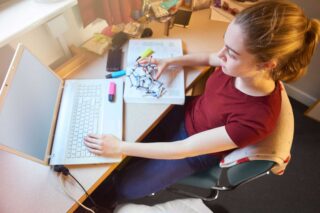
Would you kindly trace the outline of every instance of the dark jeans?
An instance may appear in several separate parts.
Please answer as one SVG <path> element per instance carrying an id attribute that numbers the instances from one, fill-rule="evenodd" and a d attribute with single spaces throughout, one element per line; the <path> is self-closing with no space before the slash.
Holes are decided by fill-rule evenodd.
<path id="1" fill-rule="evenodd" d="M 132 158 L 128 164 L 117 174 L 115 176 L 113 180 L 114 194 L 113 198 L 116 197 L 117 201 L 125 201 L 143 197 L 155 192 L 157 192 L 173 184 L 179 180 L 194 173 L 207 169 L 219 163 L 219 159 L 212 155 L 203 155 L 184 159 L 172 160 L 163 160 L 139 158 Z M 185 139 L 188 135 L 185 129 L 184 118 L 185 106 L 175 106 L 169 113 L 149 135 L 145 138 L 144 142 L 160 141 L 167 142 Z"/>

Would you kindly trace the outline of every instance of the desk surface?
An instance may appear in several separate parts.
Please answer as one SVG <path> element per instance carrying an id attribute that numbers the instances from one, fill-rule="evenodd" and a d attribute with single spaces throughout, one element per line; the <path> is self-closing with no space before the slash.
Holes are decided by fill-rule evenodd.
<path id="1" fill-rule="evenodd" d="M 0 169 L 1 173 L 0 190 L 2 194 L 0 201 L 0 212 L 63 212 L 76 210 L 77 205 L 70 198 L 65 195 L 61 187 L 56 173 L 54 173 L 50 167 L 33 162 L 2 151 L 0 151 Z M 204 10 L 193 12 L 189 28 L 174 27 L 170 32 L 170 38 L 182 38 L 184 45 L 185 53 L 218 51 L 223 46 L 223 34 L 228 24 L 221 22 L 216 22 L 209 20 L 209 10 Z M 160 105 L 124 104 L 124 139 L 130 141 L 139 141 L 157 124 L 170 108 L 170 105 Z M 112 171 L 117 165 L 89 165 L 73 166 L 69 167 L 71 172 L 84 186 L 90 194 Z M 70 77 L 74 78 L 104 78 L 105 70 L 105 57 L 101 57 L 79 70 Z M 194 67 L 190 68 L 185 68 L 186 75 L 186 87 L 188 88 L 195 80 L 206 68 L 202 67 Z M 74 197 L 81 201 L 85 200 L 85 195 L 79 186 L 72 180 L 67 179 L 65 184 L 67 189 L 71 192 Z M 163 37 L 163 25 L 158 23 L 153 23 L 149 25 L 154 31 L 154 38 Z"/>

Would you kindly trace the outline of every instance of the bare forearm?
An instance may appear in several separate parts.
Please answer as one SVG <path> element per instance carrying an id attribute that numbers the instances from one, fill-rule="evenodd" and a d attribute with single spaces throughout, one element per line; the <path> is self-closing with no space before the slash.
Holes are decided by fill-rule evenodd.
<path id="1" fill-rule="evenodd" d="M 167 59 L 167 63 L 170 65 L 191 66 L 218 66 L 219 61 L 215 54 L 205 53 L 200 53 L 202 54 L 196 53 L 198 54 L 190 54 L 178 57 Z"/>
<path id="2" fill-rule="evenodd" d="M 183 144 L 185 142 L 181 141 L 177 141 L 175 142 L 161 142 L 143 143 L 121 142 L 120 149 L 121 154 L 129 156 L 157 159 L 179 159 L 184 158 L 186 157 L 187 149 Z"/>
<path id="3" fill-rule="evenodd" d="M 179 159 L 201 155 L 210 153 L 214 153 L 232 149 L 236 148 L 236 146 L 230 138 L 226 132 L 225 127 L 219 127 L 214 129 L 208 130 L 197 134 L 180 141 L 170 142 L 139 143 L 123 142 L 120 143 L 120 151 L 123 155 L 140 157 L 158 159 Z"/>

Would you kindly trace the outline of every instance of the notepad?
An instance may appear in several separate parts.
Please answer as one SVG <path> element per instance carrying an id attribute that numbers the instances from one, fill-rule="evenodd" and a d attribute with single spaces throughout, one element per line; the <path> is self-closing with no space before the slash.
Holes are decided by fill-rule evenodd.
<path id="1" fill-rule="evenodd" d="M 172 66 L 167 68 L 160 77 L 159 81 L 163 82 L 166 89 L 166 91 L 162 96 L 158 98 L 150 96 L 147 96 L 143 93 L 135 88 L 131 86 L 130 80 L 127 76 L 126 78 L 124 96 L 124 101 L 127 103 L 144 103 L 167 104 L 177 104 L 181 105 L 184 104 L 185 96 L 185 89 L 184 72 L 182 67 L 178 66 Z M 131 39 L 129 42 L 127 56 L 127 74 L 129 74 L 132 68 L 136 62 L 137 57 L 148 48 L 151 48 L 154 52 L 152 56 L 155 58 L 170 58 L 179 56 L 183 56 L 182 43 L 181 39 Z"/>

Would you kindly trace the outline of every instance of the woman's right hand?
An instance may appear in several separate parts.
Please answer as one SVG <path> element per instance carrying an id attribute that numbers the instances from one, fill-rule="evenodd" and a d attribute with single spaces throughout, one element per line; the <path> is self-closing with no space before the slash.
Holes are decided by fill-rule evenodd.
<path id="1" fill-rule="evenodd" d="M 151 61 L 148 59 L 143 59 L 139 61 L 137 61 L 141 64 L 149 63 L 150 62 L 157 65 L 157 72 L 155 78 L 154 76 L 155 80 L 158 80 L 161 75 L 166 69 L 169 65 L 169 62 L 165 59 L 158 59 L 152 58 Z"/>

